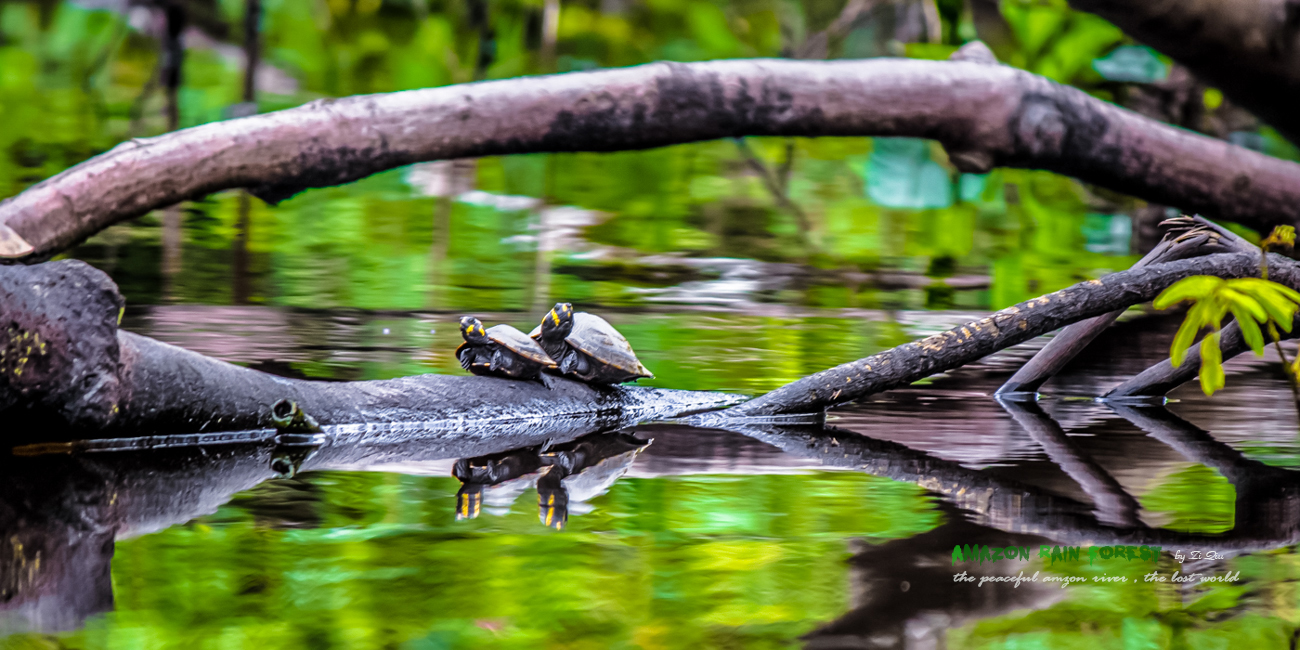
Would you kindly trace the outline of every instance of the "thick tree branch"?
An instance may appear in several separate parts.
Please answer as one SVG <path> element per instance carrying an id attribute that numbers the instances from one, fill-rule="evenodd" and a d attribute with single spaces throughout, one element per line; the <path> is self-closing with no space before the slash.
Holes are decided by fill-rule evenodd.
<path id="1" fill-rule="evenodd" d="M 726 411 L 729 415 L 760 416 L 817 411 L 866 396 L 906 385 L 925 377 L 961 366 L 1063 326 L 1153 299 L 1170 284 L 1188 276 L 1205 274 L 1228 278 L 1258 276 L 1258 254 L 1220 254 L 1138 268 L 1084 282 L 1000 311 L 984 319 L 806 377 Z M 1300 267 L 1287 259 L 1272 253 L 1269 265 L 1271 278 L 1292 287 L 1300 287 Z"/>
<path id="2" fill-rule="evenodd" d="M 531 152 L 618 151 L 741 136 L 902 136 L 932 138 L 944 144 L 957 168 L 974 173 L 1001 166 L 1051 170 L 1158 203 L 1263 229 L 1275 223 L 1296 223 L 1300 214 L 1300 165 L 1162 124 L 1028 72 L 979 62 L 874 59 L 846 61 L 730 60 L 686 64 L 660 63 L 629 68 L 514 79 L 315 102 L 298 108 L 191 128 L 150 139 L 129 141 L 0 203 L 0 256 L 29 262 L 45 259 L 108 226 L 164 206 L 241 186 L 272 203 L 307 189 L 345 183 L 387 169 L 420 161 Z"/>
<path id="3" fill-rule="evenodd" d="M 1291 0 L 1068 0 L 1072 8 L 1096 14 L 1115 24 L 1132 37 L 1168 55 L 1191 70 L 1198 77 L 1221 90 L 1232 100 L 1272 125 L 1294 142 L 1300 142 L 1300 114 L 1294 108 L 1300 101 L 1300 18 L 1300 4 Z"/>

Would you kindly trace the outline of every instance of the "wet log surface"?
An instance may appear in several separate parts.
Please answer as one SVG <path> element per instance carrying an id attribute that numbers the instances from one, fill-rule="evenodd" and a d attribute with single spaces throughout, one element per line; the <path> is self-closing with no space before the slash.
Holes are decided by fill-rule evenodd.
<path id="1" fill-rule="evenodd" d="M 744 60 L 652 64 L 627 68 L 503 80 L 313 102 L 299 108 L 194 127 L 158 137 L 129 141 L 0 202 L 0 258 L 32 262 L 46 259 L 115 223 L 218 191 L 243 187 L 272 204 L 307 189 L 347 183 L 380 171 L 422 161 L 536 152 L 620 151 L 743 136 L 900 136 L 930 138 L 941 142 L 960 171 L 985 172 L 997 166 L 1052 170 L 1132 196 L 1260 229 L 1300 220 L 1300 165 L 1167 125 L 1033 74 L 994 63 L 981 43 L 965 46 L 952 61 L 885 59 L 828 61 Z"/>
<path id="2" fill-rule="evenodd" d="M 247 429 L 271 426 L 271 405 L 282 399 L 292 400 L 323 425 L 414 423 L 472 437 L 478 427 L 507 423 L 520 431 L 585 426 L 604 420 L 665 418 L 733 404 L 742 399 L 735 395 L 626 386 L 604 387 L 558 378 L 548 387 L 541 383 L 472 376 L 423 375 L 376 381 L 332 382 L 287 379 L 230 364 L 116 328 L 123 299 L 106 275 L 77 260 L 35 265 L 0 267 L 0 328 L 5 337 L 0 359 L 0 414 L 6 439 L 67 439 L 71 437 L 118 437 Z"/>

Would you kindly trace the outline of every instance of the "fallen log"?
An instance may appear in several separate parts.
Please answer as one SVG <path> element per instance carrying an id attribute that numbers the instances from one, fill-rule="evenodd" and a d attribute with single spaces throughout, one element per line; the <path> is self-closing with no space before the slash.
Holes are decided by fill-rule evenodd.
<path id="1" fill-rule="evenodd" d="M 890 389 L 905 386 L 920 379 L 961 366 L 1063 326 L 1151 300 L 1175 281 L 1194 275 L 1211 275 L 1227 278 L 1254 277 L 1259 273 L 1259 255 L 1224 253 L 1132 269 L 1082 283 L 1006 308 L 984 319 L 808 376 L 726 411 L 729 416 L 763 416 L 818 411 Z M 1292 287 L 1300 287 L 1300 267 L 1293 261 L 1275 254 L 1269 254 L 1270 279 Z"/>
<path id="2" fill-rule="evenodd" d="M 130 437 L 153 434 L 241 430 L 272 426 L 271 405 L 282 399 L 294 401 L 322 425 L 414 423 L 423 428 L 470 436 L 478 427 L 510 425 L 517 433 L 568 428 L 587 431 L 593 423 L 670 417 L 731 405 L 744 398 L 728 394 L 624 386 L 604 387 L 558 378 L 548 387 L 541 383 L 472 376 L 423 375 L 380 381 L 331 382 L 288 379 L 241 367 L 116 329 L 124 301 L 108 276 L 82 262 L 69 260 L 32 266 L 0 266 L 0 419 L 10 440 Z"/>
<path id="3" fill-rule="evenodd" d="M 536 152 L 619 151 L 742 136 L 900 136 L 929 138 L 942 142 L 959 171 L 984 173 L 997 166 L 1051 170 L 1157 203 L 1265 230 L 1275 224 L 1300 222 L 1300 165 L 1163 124 L 1029 72 L 995 64 L 982 43 L 965 46 L 952 61 L 889 59 L 829 61 L 745 60 L 652 64 L 627 68 L 513 79 L 312 102 L 297 108 L 190 128 L 149 139 L 131 140 L 0 202 L 0 260 L 42 261 L 112 224 L 225 189 L 244 188 L 272 204 L 309 188 L 344 184 L 380 171 L 421 161 Z"/>

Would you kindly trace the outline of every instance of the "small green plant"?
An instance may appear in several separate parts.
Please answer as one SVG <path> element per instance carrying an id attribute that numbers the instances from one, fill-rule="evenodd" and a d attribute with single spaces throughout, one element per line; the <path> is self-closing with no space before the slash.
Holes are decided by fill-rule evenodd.
<path id="1" fill-rule="evenodd" d="M 1183 362 L 1198 333 L 1207 328 L 1211 330 L 1200 342 L 1201 365 L 1199 375 L 1201 386 L 1206 395 L 1211 395 L 1225 385 L 1220 344 L 1220 333 L 1223 318 L 1230 312 L 1238 324 L 1245 341 L 1258 356 L 1264 355 L 1265 331 L 1277 346 L 1294 391 L 1297 386 L 1299 356 L 1294 364 L 1288 360 L 1280 346 L 1278 328 L 1289 333 L 1297 311 L 1300 307 L 1300 293 L 1284 285 L 1268 280 L 1267 257 L 1265 253 L 1261 258 L 1261 278 L 1224 279 L 1212 276 L 1194 276 L 1186 278 L 1169 287 L 1157 297 L 1153 304 L 1159 310 L 1184 302 L 1193 303 L 1175 337 L 1171 349 L 1171 362 L 1176 368 Z M 1294 246 L 1295 230 L 1289 226 L 1279 226 L 1261 244 L 1264 252 Z"/>

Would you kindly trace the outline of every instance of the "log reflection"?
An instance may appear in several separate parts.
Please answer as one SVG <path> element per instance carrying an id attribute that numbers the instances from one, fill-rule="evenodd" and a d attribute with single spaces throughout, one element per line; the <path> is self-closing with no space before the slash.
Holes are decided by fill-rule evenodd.
<path id="1" fill-rule="evenodd" d="M 454 436 L 445 431 L 395 426 L 338 431 L 300 455 L 301 470 L 374 469 L 434 461 L 454 464 L 451 473 L 463 482 L 455 507 L 461 519 L 508 512 L 531 487 L 537 490 L 539 523 L 559 529 L 623 476 L 650 442 L 648 434 L 674 429 L 704 441 L 740 434 L 785 452 L 783 456 L 913 483 L 936 495 L 945 523 L 923 534 L 882 544 L 862 544 L 851 561 L 850 611 L 806 637 L 809 647 L 859 647 L 863 641 L 939 641 L 948 626 L 1017 609 L 1046 607 L 1062 596 L 1060 588 L 953 585 L 950 555 L 955 544 L 1095 546 L 1124 545 L 1213 550 L 1228 556 L 1287 547 L 1300 540 L 1300 473 L 1257 463 L 1165 410 L 1114 407 L 1117 412 L 1187 458 L 1218 470 L 1238 489 L 1235 528 L 1220 536 L 1153 528 L 1141 520 L 1137 502 L 1109 473 L 1072 441 L 1061 426 L 1034 403 L 1005 407 L 1063 473 L 1077 481 L 1087 499 L 1081 500 L 1013 479 L 995 467 L 977 469 L 892 442 L 821 424 L 778 424 L 718 418 L 706 430 L 677 424 L 640 425 L 617 418 L 501 428 L 500 435 Z M 210 513 L 239 494 L 254 488 L 275 498 L 260 500 L 254 516 L 263 525 L 284 528 L 320 525 L 322 493 L 299 480 L 264 483 L 282 473 L 285 447 L 274 433 L 253 432 L 224 444 L 104 452 L 89 444 L 48 454 L 0 456 L 0 626 L 49 630 L 76 629 L 87 617 L 113 609 L 111 566 L 115 541 L 161 530 Z M 654 463 L 639 468 L 640 475 L 680 473 L 677 468 L 646 469 Z M 689 474 L 710 471 L 692 460 L 680 464 Z M 28 447 L 27 454 L 53 450 Z"/>

